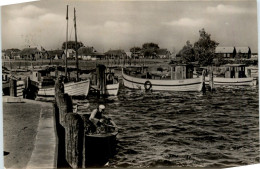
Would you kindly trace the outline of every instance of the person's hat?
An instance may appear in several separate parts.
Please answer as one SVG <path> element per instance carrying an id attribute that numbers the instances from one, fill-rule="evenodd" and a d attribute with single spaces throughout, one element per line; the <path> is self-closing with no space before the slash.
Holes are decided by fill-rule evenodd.
<path id="1" fill-rule="evenodd" d="M 99 105 L 100 110 L 101 109 L 105 109 L 105 106 L 103 105 Z"/>

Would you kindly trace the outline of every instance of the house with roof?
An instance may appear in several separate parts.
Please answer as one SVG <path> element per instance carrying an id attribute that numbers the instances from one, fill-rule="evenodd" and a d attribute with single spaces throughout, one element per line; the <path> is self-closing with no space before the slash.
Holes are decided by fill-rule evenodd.
<path id="1" fill-rule="evenodd" d="M 236 51 L 235 47 L 216 47 L 215 52 L 215 53 L 217 57 L 230 58 L 234 58 L 236 55 Z"/>
<path id="2" fill-rule="evenodd" d="M 51 50 L 47 51 L 47 59 L 55 59 L 56 60 L 61 59 L 65 57 L 65 52 L 62 50 L 59 49 L 55 50 Z"/>
<path id="3" fill-rule="evenodd" d="M 224 58 L 241 58 L 250 59 L 251 57 L 251 51 L 250 47 L 216 47 L 215 52 L 216 56 L 222 56 Z"/>
<path id="4" fill-rule="evenodd" d="M 98 53 L 94 47 L 87 47 L 83 46 L 85 47 L 80 47 L 78 50 L 78 57 L 81 59 L 86 60 L 90 60 L 103 59 L 105 55 L 103 53 L 99 52 Z"/>
<path id="5" fill-rule="evenodd" d="M 158 58 L 164 59 L 169 58 L 171 54 L 170 51 L 169 51 L 166 49 L 158 49 L 156 52 Z"/>
<path id="6" fill-rule="evenodd" d="M 236 51 L 236 57 L 239 58 L 250 59 L 251 57 L 251 51 L 250 47 L 235 47 Z"/>
<path id="7" fill-rule="evenodd" d="M 28 47 L 30 48 L 25 48 L 20 52 L 20 56 L 22 59 L 29 60 L 36 60 L 42 58 L 42 52 L 36 48 L 34 48 Z"/>
<path id="8" fill-rule="evenodd" d="M 127 57 L 127 55 L 125 51 L 120 49 L 116 50 L 110 50 L 106 52 L 105 53 L 105 57 L 111 59 L 123 59 Z"/>
<path id="9" fill-rule="evenodd" d="M 76 55 L 76 51 L 73 49 L 67 49 L 67 59 L 75 59 Z M 66 54 L 66 50 L 64 50 L 65 55 L 64 56 L 65 58 Z"/>
<path id="10" fill-rule="evenodd" d="M 20 49 L 15 48 L 11 48 L 11 49 L 2 50 L 2 59 L 16 59 L 20 58 Z"/>
<path id="11" fill-rule="evenodd" d="M 128 58 L 132 58 L 132 52 L 125 52 L 127 57 Z"/>

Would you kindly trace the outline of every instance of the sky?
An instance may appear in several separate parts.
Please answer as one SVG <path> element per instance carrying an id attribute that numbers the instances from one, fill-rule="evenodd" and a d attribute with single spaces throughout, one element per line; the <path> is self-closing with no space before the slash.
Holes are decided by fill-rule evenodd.
<path id="1" fill-rule="evenodd" d="M 253 52 L 257 52 L 258 41 L 257 30 L 257 5 L 256 1 L 209 1 L 202 0 L 198 1 L 116 1 L 63 0 L 42 0 L 40 1 L 6 6 L 2 7 L 2 49 L 15 48 L 21 49 L 30 46 L 41 46 L 48 50 L 61 48 L 62 44 L 66 39 L 66 5 L 69 5 L 69 19 L 68 36 L 69 40 L 75 40 L 73 20 L 73 8 L 76 8 L 77 31 L 78 41 L 82 41 L 85 46 L 92 46 L 99 52 L 105 52 L 110 49 L 123 49 L 127 51 L 134 46 L 141 47 L 143 43 L 150 42 L 157 43 L 160 48 L 166 48 L 170 51 L 178 52 L 186 43 L 189 40 L 192 44 L 199 39 L 199 30 L 203 28 L 210 34 L 212 39 L 219 43 L 219 46 L 229 46 L 250 47 Z"/>

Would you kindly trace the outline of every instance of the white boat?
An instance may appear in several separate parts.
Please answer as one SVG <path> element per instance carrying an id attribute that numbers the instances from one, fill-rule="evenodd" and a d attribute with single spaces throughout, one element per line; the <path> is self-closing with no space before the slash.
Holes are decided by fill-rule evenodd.
<path id="1" fill-rule="evenodd" d="M 215 85 L 232 86 L 251 86 L 256 85 L 254 80 L 253 77 L 245 78 L 233 78 L 217 77 L 213 77 L 214 86 Z M 209 77 L 206 77 L 205 79 L 205 83 L 208 84 L 209 84 Z"/>
<path id="2" fill-rule="evenodd" d="M 110 68 L 105 68 L 106 67 L 103 65 L 98 65 L 101 66 L 106 69 L 105 70 L 104 75 L 105 78 L 102 80 L 105 80 L 105 88 L 104 92 L 101 84 L 103 84 L 103 82 L 100 82 L 100 78 L 98 81 L 97 76 L 96 72 L 94 75 L 93 75 L 91 88 L 93 92 L 98 92 L 102 95 L 113 96 L 117 96 L 119 91 L 119 83 L 117 75 L 116 77 L 113 69 L 112 71 Z M 97 68 L 95 69 L 100 69 L 98 68 Z"/>
<path id="3" fill-rule="evenodd" d="M 115 83 L 117 84 L 110 84 L 106 85 L 106 90 L 105 91 L 106 95 L 113 96 L 117 96 L 118 95 L 119 87 L 119 83 Z"/>
<path id="4" fill-rule="evenodd" d="M 71 82 L 64 84 L 64 93 L 66 93 L 70 95 L 71 96 L 87 96 L 89 91 L 90 82 L 89 80 L 85 80 L 83 81 L 75 82 Z M 37 96 L 40 96 L 51 97 L 55 95 L 55 88 L 53 87 L 50 87 L 46 88 L 40 88 Z"/>
<path id="5" fill-rule="evenodd" d="M 228 65 L 224 65 L 225 73 L 224 77 L 213 77 L 213 79 L 214 85 L 221 86 L 252 86 L 256 85 L 256 80 L 253 78 L 255 77 L 249 77 L 252 75 L 246 74 L 245 69 L 246 71 L 245 65 L 241 64 L 226 64 Z M 205 83 L 208 84 L 209 84 L 209 77 L 206 77 L 205 79 Z"/>
<path id="6" fill-rule="evenodd" d="M 117 96 L 119 91 L 119 81 L 118 83 L 112 84 L 107 84 L 106 87 L 105 91 L 105 95 L 110 96 Z M 100 89 L 95 85 L 91 85 L 91 88 L 95 90 L 93 91 L 99 91 Z"/>
<path id="7" fill-rule="evenodd" d="M 90 80 L 79 81 L 78 72 L 78 60 L 77 51 L 76 54 L 76 63 L 77 73 L 76 82 L 69 82 L 64 84 L 64 93 L 66 93 L 71 96 L 87 96 L 89 92 L 90 84 Z M 53 86 L 44 88 L 42 85 L 39 85 L 39 89 L 37 97 L 38 96 L 54 96 L 55 94 L 55 87 Z M 77 45 L 76 23 L 75 8 L 74 9 L 74 17 L 75 37 L 75 41 Z M 67 56 L 68 52 L 66 52 L 65 61 L 65 77 L 67 77 Z M 42 79 L 40 75 L 37 73 L 35 73 L 36 77 L 36 79 Z M 68 23 L 68 5 L 67 7 L 67 15 L 66 19 Z M 66 45 L 66 51 L 68 50 Z M 67 41 L 67 36 L 66 38 L 66 43 Z M 68 30 L 68 26 L 67 24 L 67 28 Z M 68 36 L 68 34 L 65 35 Z M 42 84 L 41 82 L 40 84 Z"/>
<path id="8" fill-rule="evenodd" d="M 134 77 L 125 73 L 123 69 L 122 70 L 122 75 L 124 86 L 131 89 L 142 89 L 148 90 L 169 91 L 201 91 L 203 86 L 203 78 L 201 77 L 195 78 L 175 79 L 173 81 L 173 75 L 171 75 L 171 79 L 156 79 L 144 78 Z M 182 65 L 179 70 L 175 69 L 175 77 L 177 77 L 177 72 L 179 75 L 183 75 L 181 70 L 185 70 L 186 73 L 186 68 L 184 69 Z M 189 76 L 189 77 L 193 77 L 192 72 Z"/>

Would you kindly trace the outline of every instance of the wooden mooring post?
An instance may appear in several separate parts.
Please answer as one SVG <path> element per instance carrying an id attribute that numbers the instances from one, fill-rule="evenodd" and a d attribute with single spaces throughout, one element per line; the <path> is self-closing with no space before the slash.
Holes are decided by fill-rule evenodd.
<path id="1" fill-rule="evenodd" d="M 107 159 L 112 153 L 112 149 L 111 152 L 106 149 L 102 149 L 102 151 L 94 151 L 94 157 L 92 151 L 101 147 L 93 147 L 92 141 L 89 141 L 89 135 L 93 129 L 93 123 L 89 119 L 89 114 L 81 115 L 73 112 L 73 106 L 71 97 L 68 94 L 64 93 L 64 87 L 62 79 L 58 78 L 55 84 L 55 96 L 54 111 L 56 122 L 58 139 L 59 141 L 59 152 L 58 157 L 62 164 L 57 167 L 63 167 L 64 164 L 68 165 L 72 168 L 85 168 L 89 166 L 95 156 L 94 160 L 101 160 L 102 165 L 106 164 L 102 162 L 102 159 L 108 160 Z M 98 79 L 100 84 L 104 86 L 105 76 L 105 66 L 103 65 L 98 68 L 98 74 L 100 78 Z"/>
<path id="2" fill-rule="evenodd" d="M 209 74 L 209 84 L 210 90 L 211 92 L 215 90 L 214 87 L 214 81 L 213 77 L 214 79 L 213 75 L 213 71 L 210 71 Z"/>
<path id="3" fill-rule="evenodd" d="M 100 95 L 104 95 L 105 94 L 106 82 L 105 72 L 106 68 L 104 65 L 97 65 L 96 74 L 97 72 L 97 86 L 99 89 Z"/>
<path id="4" fill-rule="evenodd" d="M 17 95 L 17 81 L 14 79 L 10 79 L 9 84 L 10 96 L 16 97 Z"/>
<path id="5" fill-rule="evenodd" d="M 214 86 L 214 80 L 213 67 L 210 67 L 209 70 L 209 74 L 208 72 L 209 78 L 209 89 L 212 93 L 215 89 Z"/>

